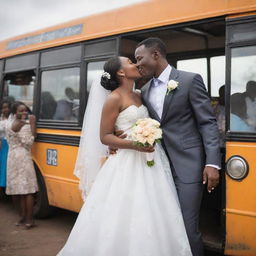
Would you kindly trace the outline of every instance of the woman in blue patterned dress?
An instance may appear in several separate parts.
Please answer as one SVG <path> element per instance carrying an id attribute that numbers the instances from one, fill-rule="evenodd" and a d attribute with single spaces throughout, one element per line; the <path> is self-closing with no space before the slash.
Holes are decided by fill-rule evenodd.
<path id="1" fill-rule="evenodd" d="M 7 162 L 8 148 L 8 144 L 6 138 L 6 127 L 10 113 L 11 109 L 11 103 L 7 100 L 3 100 L 1 103 L 0 107 L 1 111 L 0 124 L 0 140 L 1 138 L 0 147 L 0 184 L 1 190 L 6 187 L 6 172 Z"/>

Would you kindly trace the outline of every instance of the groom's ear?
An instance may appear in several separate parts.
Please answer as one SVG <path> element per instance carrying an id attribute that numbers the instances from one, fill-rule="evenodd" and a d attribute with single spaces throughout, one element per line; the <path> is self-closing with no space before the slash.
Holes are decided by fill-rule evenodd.
<path id="1" fill-rule="evenodd" d="M 160 57 L 160 53 L 156 50 L 155 49 L 152 53 L 152 56 L 154 60 L 158 60 Z"/>

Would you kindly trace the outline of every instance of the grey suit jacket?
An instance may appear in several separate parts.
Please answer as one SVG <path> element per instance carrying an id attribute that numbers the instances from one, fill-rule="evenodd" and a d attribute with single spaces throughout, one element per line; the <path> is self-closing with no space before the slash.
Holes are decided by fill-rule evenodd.
<path id="1" fill-rule="evenodd" d="M 206 90 L 202 79 L 200 75 L 194 73 L 179 71 L 173 67 L 169 78 L 179 82 L 179 86 L 175 90 L 165 97 L 162 116 L 160 120 L 157 114 L 152 107 L 149 101 L 149 95 L 151 80 L 141 90 L 143 102 L 147 107 L 151 117 L 160 121 L 163 132 L 163 139 L 164 145 L 175 172 L 178 177 L 182 182 L 187 183 L 202 182 L 202 174 L 205 164 L 212 164 L 221 166 L 220 153 L 219 136 L 217 124 L 210 101 L 208 94 Z"/>

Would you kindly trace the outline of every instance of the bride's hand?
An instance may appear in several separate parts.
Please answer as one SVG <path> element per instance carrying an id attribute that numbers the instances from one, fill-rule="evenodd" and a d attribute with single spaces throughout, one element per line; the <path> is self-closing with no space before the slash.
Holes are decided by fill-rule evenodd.
<path id="1" fill-rule="evenodd" d="M 141 152 L 146 152 L 147 153 L 154 152 L 155 148 L 154 150 L 154 146 L 143 147 L 135 145 L 135 148 L 134 149 Z"/>
<path id="2" fill-rule="evenodd" d="M 116 153 L 118 149 L 118 148 L 112 146 L 108 146 L 108 152 L 110 155 L 115 154 L 116 154 Z"/>

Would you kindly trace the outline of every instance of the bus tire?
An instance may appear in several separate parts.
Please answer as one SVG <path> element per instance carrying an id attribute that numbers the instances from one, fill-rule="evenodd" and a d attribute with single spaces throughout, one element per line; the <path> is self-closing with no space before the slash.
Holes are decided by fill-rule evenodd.
<path id="1" fill-rule="evenodd" d="M 42 175 L 37 166 L 35 166 L 36 173 L 39 190 L 36 194 L 35 197 L 35 203 L 33 211 L 34 211 L 34 216 L 37 218 L 46 218 L 52 215 L 54 211 L 54 207 L 51 207 L 49 204 L 46 187 L 45 184 L 44 179 Z"/>

